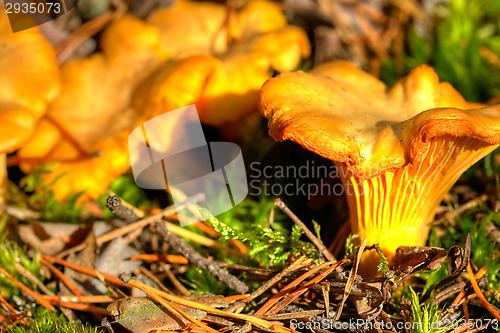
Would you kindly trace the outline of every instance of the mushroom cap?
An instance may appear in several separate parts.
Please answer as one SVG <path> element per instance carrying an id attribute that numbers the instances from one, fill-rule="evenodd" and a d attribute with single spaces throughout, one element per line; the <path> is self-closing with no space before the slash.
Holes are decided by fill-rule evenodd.
<path id="1" fill-rule="evenodd" d="M 61 65 L 62 93 L 47 107 L 47 112 L 39 123 L 34 134 L 18 153 L 23 171 L 30 172 L 39 163 L 49 161 L 60 161 L 52 170 L 54 175 L 66 173 L 53 188 L 55 195 L 59 198 L 63 198 L 71 192 L 85 191 L 87 197 L 94 198 L 101 194 L 114 179 L 129 168 L 127 137 L 123 132 L 130 132 L 140 120 L 148 119 L 149 115 L 133 109 L 131 105 L 132 93 L 140 84 L 167 56 L 162 44 L 159 32 L 156 28 L 129 15 L 125 15 L 108 26 L 101 39 L 101 47 L 103 51 L 86 58 L 76 58 Z"/>
<path id="2" fill-rule="evenodd" d="M 239 11 L 228 10 L 227 6 L 206 1 L 196 1 L 178 0 L 170 7 L 160 9 L 148 20 L 160 30 L 164 45 L 168 46 L 171 59 L 181 59 L 192 55 L 205 54 L 217 55 L 226 53 L 229 48 L 229 43 L 232 39 L 237 43 L 267 32 L 274 31 L 284 28 L 287 24 L 285 16 L 277 5 L 269 1 L 257 0 L 250 1 Z"/>
<path id="3" fill-rule="evenodd" d="M 271 70 L 274 69 L 281 72 L 287 72 L 293 70 L 299 63 L 301 58 L 309 56 L 309 45 L 307 37 L 301 29 L 289 27 L 277 31 L 255 36 L 238 45 L 233 46 L 227 54 L 220 56 L 221 64 L 208 79 L 202 98 L 198 103 L 201 122 L 212 125 L 218 125 L 237 120 L 243 116 L 255 110 L 259 90 L 264 82 L 269 79 Z"/>
<path id="4" fill-rule="evenodd" d="M 269 119 L 269 133 L 277 141 L 290 139 L 328 159 L 346 164 L 347 168 L 359 179 L 368 179 L 385 172 L 395 170 L 409 163 L 418 164 L 431 138 L 439 136 L 467 137 L 483 141 L 493 145 L 500 144 L 500 106 L 495 106 L 467 111 L 460 110 L 483 106 L 476 103 L 468 103 L 447 83 L 440 83 L 437 74 L 429 67 L 424 65 L 416 68 L 405 78 L 401 80 L 390 90 L 381 81 L 346 61 L 338 61 L 320 65 L 307 73 L 299 72 L 280 75 L 268 81 L 261 89 L 258 103 L 260 111 Z"/>
<path id="5" fill-rule="evenodd" d="M 170 7 L 159 9 L 151 18 L 149 22 L 158 28 L 161 33 L 161 37 L 164 45 L 168 46 L 169 53 L 169 57 L 175 59 L 181 59 L 192 55 L 203 54 L 222 53 L 227 51 L 227 33 L 226 24 L 227 11 L 225 6 L 209 2 L 199 2 L 179 0 Z"/>
<path id="6" fill-rule="evenodd" d="M 15 33 L 11 32 L 9 21 L 3 5 L 0 9 L 0 134 L 0 153 L 12 152 L 21 146 L 30 136 L 36 124 L 45 111 L 47 102 L 58 95 L 60 87 L 60 76 L 54 49 L 36 28 Z"/>
<path id="7" fill-rule="evenodd" d="M 159 63 L 165 59 L 166 54 L 162 48 L 159 33 L 157 29 L 131 16 L 126 15 L 113 23 L 106 29 L 101 40 L 102 53 L 97 53 L 87 58 L 77 58 L 64 63 L 61 67 L 62 80 L 63 84 L 61 94 L 49 105 L 46 117 L 50 118 L 51 122 L 57 124 L 61 130 L 72 136 L 82 147 L 90 152 L 98 142 L 125 129 L 133 128 L 138 119 L 147 115 L 140 115 L 130 107 L 132 92 L 139 84 Z M 38 155 L 38 149 L 29 153 L 27 148 L 21 153 L 26 157 Z M 62 141 L 54 141 L 54 145 L 62 144 Z M 36 136 L 31 140 L 38 141 Z M 39 130 L 37 135 L 43 135 Z"/>
<path id="8" fill-rule="evenodd" d="M 273 69 L 282 72 L 293 70 L 299 64 L 301 57 L 306 57 L 311 53 L 307 35 L 300 29 L 288 26 L 286 19 L 278 5 L 269 1 L 257 0 L 248 1 L 240 10 L 229 9 L 223 5 L 211 3 L 180 0 L 170 7 L 158 10 L 149 21 L 161 31 L 163 43 L 170 51 L 170 57 L 175 60 L 182 60 L 195 55 L 210 55 L 219 59 L 220 63 L 214 70 L 207 74 L 206 83 L 199 99 L 191 102 L 196 102 L 202 123 L 218 125 L 236 120 L 256 109 L 256 102 L 259 89 L 270 76 Z M 212 68 L 212 61 L 206 57 L 207 67 Z"/>
<path id="9" fill-rule="evenodd" d="M 175 62 L 166 62 L 157 67 L 138 87 L 134 92 L 133 97 L 133 106 L 138 112 L 151 118 L 165 112 L 177 109 L 191 104 L 200 99 L 205 88 L 208 77 L 221 65 L 220 59 L 207 55 L 194 56 Z"/>

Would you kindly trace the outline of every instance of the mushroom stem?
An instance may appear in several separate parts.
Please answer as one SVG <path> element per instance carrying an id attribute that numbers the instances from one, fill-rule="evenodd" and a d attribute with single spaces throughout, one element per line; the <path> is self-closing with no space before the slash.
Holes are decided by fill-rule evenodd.
<path id="1" fill-rule="evenodd" d="M 367 238 L 367 245 L 379 244 L 386 257 L 391 261 L 398 247 L 402 245 L 411 246 L 424 246 L 436 209 L 442 198 L 450 189 L 464 171 L 480 159 L 495 149 L 497 145 L 489 145 L 479 140 L 472 140 L 466 137 L 458 138 L 447 135 L 430 139 L 428 146 L 419 163 L 409 164 L 401 168 L 383 173 L 369 179 L 360 180 L 350 172 L 345 164 L 337 163 L 348 201 L 352 232 L 359 234 L 361 241 Z M 375 251 L 371 251 L 364 254 L 360 267 L 360 273 L 366 276 L 373 276 L 377 274 L 376 268 L 379 258 Z"/>

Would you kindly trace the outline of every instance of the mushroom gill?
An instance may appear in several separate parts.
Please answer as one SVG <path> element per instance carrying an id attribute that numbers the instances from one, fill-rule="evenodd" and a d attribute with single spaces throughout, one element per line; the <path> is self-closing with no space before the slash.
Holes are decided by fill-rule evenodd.
<path id="1" fill-rule="evenodd" d="M 468 103 L 447 83 L 441 83 L 433 70 L 427 66 L 420 66 L 389 90 L 383 83 L 347 62 L 342 61 L 319 65 L 308 74 L 300 72 L 281 75 L 268 81 L 260 91 L 259 108 L 269 121 L 269 131 L 275 140 L 281 141 L 289 139 L 318 154 L 335 162 L 344 186 L 350 213 L 351 230 L 369 245 L 379 244 L 386 256 L 391 260 L 399 246 L 421 246 L 425 244 L 436 209 L 443 197 L 466 169 L 500 145 L 500 106 L 484 107 L 476 103 Z M 365 253 L 360 269 L 362 273 L 368 276 L 376 274 L 377 255 L 375 251 Z"/>

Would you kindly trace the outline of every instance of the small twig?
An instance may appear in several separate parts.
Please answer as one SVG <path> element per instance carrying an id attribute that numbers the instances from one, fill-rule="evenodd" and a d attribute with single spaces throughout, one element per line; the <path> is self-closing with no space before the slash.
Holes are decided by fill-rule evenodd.
<path id="1" fill-rule="evenodd" d="M 165 223 L 158 223 L 158 232 L 163 236 L 165 240 L 174 250 L 188 259 L 193 265 L 206 270 L 223 282 L 232 289 L 242 294 L 249 292 L 249 287 L 226 270 L 218 266 L 218 264 L 207 259 L 202 256 L 190 245 L 183 239 L 171 232 L 167 227 Z"/>
<path id="2" fill-rule="evenodd" d="M 460 292 L 462 288 L 463 288 L 468 284 L 465 282 L 460 282 L 443 290 L 437 294 L 436 295 L 434 299 L 434 303 L 432 304 L 436 305 L 440 303 L 442 301 L 446 299 L 456 293 Z"/>
<path id="3" fill-rule="evenodd" d="M 322 241 L 315 236 L 305 225 L 286 205 L 281 199 L 277 198 L 275 201 L 275 205 L 281 209 L 285 214 L 291 218 L 293 222 L 300 226 L 304 232 L 304 233 L 313 243 L 317 247 L 319 251 L 328 261 L 333 262 L 337 262 L 336 258 L 333 255 L 325 246 Z"/>
<path id="4" fill-rule="evenodd" d="M 101 236 L 96 238 L 96 244 L 99 245 L 106 242 L 129 233 L 138 229 L 143 228 L 151 224 L 160 221 L 164 217 L 169 216 L 175 213 L 177 209 L 182 209 L 196 202 L 204 200 L 204 194 L 200 194 L 192 197 L 181 203 L 176 206 L 173 205 L 166 208 L 159 213 L 154 215 L 149 216 L 131 224 L 128 224 L 120 228 L 111 231 Z M 85 242 L 74 247 L 61 252 L 55 257 L 62 258 L 71 253 L 77 252 L 83 250 L 87 245 Z"/>
<path id="5" fill-rule="evenodd" d="M 131 209 L 124 204 L 119 196 L 115 195 L 111 195 L 107 200 L 106 207 L 113 213 L 121 219 L 128 223 L 134 222 L 139 220 L 139 216 Z"/>

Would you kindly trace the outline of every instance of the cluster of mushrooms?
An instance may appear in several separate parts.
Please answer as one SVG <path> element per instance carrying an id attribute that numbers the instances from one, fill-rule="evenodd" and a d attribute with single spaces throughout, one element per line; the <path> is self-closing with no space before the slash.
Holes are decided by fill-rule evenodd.
<path id="1" fill-rule="evenodd" d="M 47 177 L 48 183 L 62 173 L 67 174 L 54 185 L 54 194 L 63 200 L 71 193 L 83 191 L 87 198 L 97 198 L 114 179 L 129 168 L 127 136 L 138 124 L 157 115 L 195 103 L 203 123 L 216 126 L 226 125 L 257 114 L 257 107 L 269 122 L 269 133 L 277 142 L 289 139 L 334 162 L 338 169 L 347 192 L 352 232 L 370 245 L 379 244 L 390 260 L 400 245 L 424 246 L 437 207 L 443 197 L 466 169 L 500 145 L 500 107 L 469 103 L 448 83 L 440 82 L 435 72 L 428 66 L 420 66 L 389 90 L 385 84 L 345 60 L 321 64 L 308 72 L 293 72 L 301 59 L 309 56 L 310 49 L 307 37 L 300 28 L 289 26 L 280 8 L 274 3 L 262 0 L 252 0 L 236 11 L 215 3 L 180 0 L 170 7 L 160 9 L 147 22 L 128 15 L 118 18 L 105 29 L 100 40 L 101 51 L 86 58 L 75 58 L 58 65 L 54 48 L 36 28 L 12 34 L 4 7 L 0 10 L 0 181 L 5 181 L 6 154 L 18 151 L 12 158 L 27 174 L 40 164 L 54 161 L 59 163 Z M 374 274 L 379 257 L 374 251 L 365 253 L 361 266 L 364 274 Z M 270 80 L 273 71 L 284 73 Z"/>
<path id="2" fill-rule="evenodd" d="M 251 0 L 236 11 L 217 3 L 179 0 L 171 6 L 161 8 L 145 21 L 130 15 L 121 16 L 108 25 L 100 37 L 100 51 L 85 58 L 74 58 L 58 65 L 54 48 L 36 27 L 12 34 L 5 8 L 0 7 L 0 111 L 0 152 L 2 156 L 0 166 L 0 179 L 5 180 L 5 154 L 18 151 L 10 160 L 28 174 L 41 163 L 58 162 L 46 177 L 47 183 L 64 174 L 53 186 L 54 195 L 61 200 L 73 193 L 82 193 L 81 199 L 94 199 L 101 195 L 115 178 L 130 169 L 127 138 L 131 131 L 141 123 L 163 113 L 195 103 L 203 123 L 216 126 L 234 122 L 252 113 L 256 116 L 256 102 L 259 89 L 274 71 L 285 72 L 295 69 L 302 57 L 309 57 L 310 48 L 307 36 L 301 29 L 288 25 L 286 18 L 277 4 L 263 0 Z"/>

